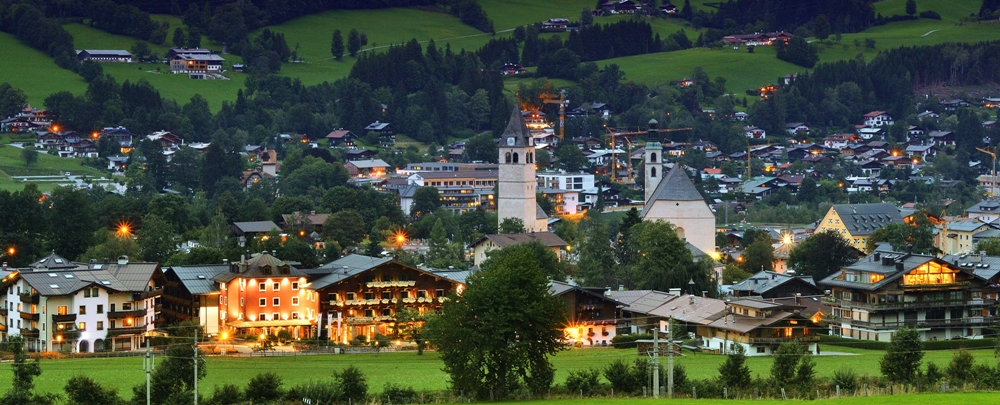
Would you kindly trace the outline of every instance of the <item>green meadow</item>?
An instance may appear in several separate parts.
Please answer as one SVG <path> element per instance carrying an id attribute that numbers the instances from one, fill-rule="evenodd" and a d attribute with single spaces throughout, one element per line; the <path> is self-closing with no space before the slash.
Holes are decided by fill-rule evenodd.
<path id="1" fill-rule="evenodd" d="M 274 372 L 283 378 L 286 387 L 314 380 L 326 379 L 334 372 L 353 365 L 358 367 L 367 375 L 370 391 L 377 392 L 388 383 L 410 386 L 417 390 L 442 390 L 447 388 L 447 376 L 441 369 L 443 365 L 435 352 L 431 352 L 419 357 L 414 351 L 382 354 L 319 355 L 284 357 L 207 357 L 207 377 L 201 381 L 202 393 L 209 394 L 214 386 L 229 383 L 242 385 L 256 374 L 266 371 Z M 43 392 L 59 392 L 68 378 L 76 374 L 86 374 L 102 384 L 117 388 L 126 397 L 131 396 L 130 387 L 144 381 L 141 357 L 122 358 L 42 360 L 43 374 L 35 380 L 37 389 Z M 634 349 L 576 349 L 561 352 L 551 358 L 556 371 L 555 383 L 563 384 L 570 371 L 603 367 L 617 359 L 631 361 L 637 357 Z M 835 370 L 845 367 L 852 368 L 860 375 L 880 376 L 878 365 L 882 352 L 823 345 L 824 352 L 848 352 L 852 355 L 814 357 L 818 377 L 830 377 Z M 676 363 L 685 366 L 688 377 L 698 379 L 715 378 L 726 356 L 687 353 L 675 359 Z M 773 357 L 749 357 L 748 365 L 755 376 L 768 377 Z M 951 359 L 952 351 L 927 351 L 923 363 L 933 362 L 943 369 Z M 973 354 L 978 362 L 994 363 L 992 350 L 974 350 Z"/>
<path id="2" fill-rule="evenodd" d="M 52 58 L 39 51 L 29 47 L 9 34 L 0 32 L 0 78 L 0 82 L 8 82 L 13 86 L 24 90 L 28 97 L 28 102 L 34 106 L 41 107 L 45 98 L 52 93 L 67 90 L 79 95 L 86 90 L 86 82 L 73 72 L 61 68 L 54 64 Z"/>
<path id="3" fill-rule="evenodd" d="M 67 172 L 77 175 L 83 175 L 99 177 L 107 177 L 106 173 L 91 167 L 83 166 L 81 159 L 75 159 L 61 158 L 43 153 L 38 153 L 38 160 L 34 165 L 26 166 L 22 157 L 22 149 L 10 146 L 10 138 L 4 137 L 0 144 L 0 189 L 13 191 L 22 189 L 26 183 L 14 180 L 11 176 L 34 176 L 57 175 Z M 41 191 L 50 191 L 55 188 L 53 183 L 36 183 Z"/>

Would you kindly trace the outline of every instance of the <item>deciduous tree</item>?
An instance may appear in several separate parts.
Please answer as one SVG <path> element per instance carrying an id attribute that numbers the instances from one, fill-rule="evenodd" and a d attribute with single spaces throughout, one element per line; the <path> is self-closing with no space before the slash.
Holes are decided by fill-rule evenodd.
<path id="1" fill-rule="evenodd" d="M 549 293 L 548 279 L 537 258 L 535 249 L 526 243 L 503 248 L 504 254 L 491 256 L 483 266 L 483 270 L 469 277 L 465 291 L 457 299 L 445 302 L 441 314 L 430 321 L 428 325 L 430 340 L 438 349 L 453 390 L 484 399 L 495 399 L 508 398 L 515 387 L 526 387 L 535 395 L 546 391 L 552 383 L 554 371 L 548 359 L 562 347 L 563 333 L 560 326 L 566 321 L 565 304 Z"/>
<path id="2" fill-rule="evenodd" d="M 884 356 L 880 361 L 880 369 L 882 373 L 891 383 L 913 383 L 919 374 L 920 366 L 924 354 L 920 333 L 916 330 L 903 327 L 894 334 Z"/>
<path id="3" fill-rule="evenodd" d="M 855 262 L 859 257 L 860 252 L 851 246 L 849 242 L 838 233 L 831 230 L 827 230 L 813 235 L 796 245 L 789 254 L 788 266 L 795 270 L 798 275 L 811 276 L 816 280 L 820 280 L 848 265 Z"/>

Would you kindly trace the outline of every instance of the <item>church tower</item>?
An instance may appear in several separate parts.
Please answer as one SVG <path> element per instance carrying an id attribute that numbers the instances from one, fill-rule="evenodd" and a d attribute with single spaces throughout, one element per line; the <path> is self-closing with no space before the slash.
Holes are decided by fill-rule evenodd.
<path id="1" fill-rule="evenodd" d="M 658 142 L 650 141 L 646 143 L 644 150 L 645 188 L 645 201 L 650 201 L 651 197 L 658 185 L 664 174 L 662 168 L 662 145 Z"/>
<path id="2" fill-rule="evenodd" d="M 507 218 L 515 218 L 522 219 L 526 232 L 541 232 L 547 230 L 547 217 L 540 211 L 536 202 L 536 173 L 534 156 L 535 152 L 532 138 L 527 128 L 519 108 L 514 107 L 510 120 L 500 140 L 499 152 L 498 217 L 500 222 Z"/>

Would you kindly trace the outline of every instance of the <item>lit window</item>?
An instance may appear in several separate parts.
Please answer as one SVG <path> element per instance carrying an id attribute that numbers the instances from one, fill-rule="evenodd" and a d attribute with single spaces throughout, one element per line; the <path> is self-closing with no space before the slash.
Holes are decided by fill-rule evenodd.
<path id="1" fill-rule="evenodd" d="M 299 319 L 299 313 L 297 312 L 292 312 L 291 315 L 291 319 Z"/>
<path id="2" fill-rule="evenodd" d="M 78 330 L 81 331 L 86 331 L 86 322 L 79 322 L 78 326 Z"/>

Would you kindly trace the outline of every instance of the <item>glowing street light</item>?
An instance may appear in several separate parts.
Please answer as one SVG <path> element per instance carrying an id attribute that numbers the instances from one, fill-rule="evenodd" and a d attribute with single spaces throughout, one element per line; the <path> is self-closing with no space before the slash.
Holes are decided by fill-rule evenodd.
<path id="1" fill-rule="evenodd" d="M 402 245 L 406 243 L 407 237 L 405 233 L 401 231 L 397 231 L 395 235 L 395 243 L 398 245 Z"/>

